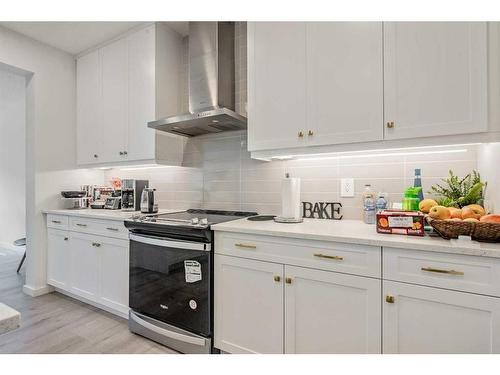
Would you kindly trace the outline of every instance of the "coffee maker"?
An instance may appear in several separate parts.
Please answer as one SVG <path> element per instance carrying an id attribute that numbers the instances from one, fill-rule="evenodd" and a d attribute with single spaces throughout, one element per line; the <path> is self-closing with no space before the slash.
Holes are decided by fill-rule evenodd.
<path id="1" fill-rule="evenodd" d="M 140 211 L 141 195 L 143 190 L 148 187 L 150 181 L 146 180 L 124 179 L 122 181 L 122 188 L 121 205 L 122 211 Z"/>

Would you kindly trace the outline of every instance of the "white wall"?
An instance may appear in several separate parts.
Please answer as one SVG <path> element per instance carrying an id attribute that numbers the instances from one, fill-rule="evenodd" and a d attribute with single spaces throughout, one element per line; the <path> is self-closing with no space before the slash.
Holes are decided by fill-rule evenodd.
<path id="1" fill-rule="evenodd" d="M 25 77 L 9 72 L 0 69 L 0 198 L 0 246 L 10 247 L 14 240 L 25 237 L 25 177 L 26 173 L 25 162 L 25 128 L 26 112 L 25 105 L 26 101 L 25 82 Z"/>
<path id="2" fill-rule="evenodd" d="M 35 296 L 49 291 L 46 282 L 46 232 L 44 219 L 41 210 L 61 205 L 58 195 L 61 189 L 70 187 L 75 188 L 82 184 L 102 181 L 103 171 L 76 171 L 76 89 L 75 61 L 73 56 L 28 38 L 0 26 L 0 64 L 6 65 L 14 71 L 27 77 L 26 98 L 27 113 L 26 122 L 26 209 L 27 213 L 26 222 L 28 243 L 27 250 L 27 270 L 25 292 Z"/>
<path id="3" fill-rule="evenodd" d="M 486 205 L 489 206 L 490 210 L 496 213 L 500 213 L 500 170 L 499 166 L 500 158 L 500 143 L 491 143 L 489 144 L 483 144 L 478 147 L 478 167 L 482 180 L 487 181 L 488 185 L 486 191 Z"/>

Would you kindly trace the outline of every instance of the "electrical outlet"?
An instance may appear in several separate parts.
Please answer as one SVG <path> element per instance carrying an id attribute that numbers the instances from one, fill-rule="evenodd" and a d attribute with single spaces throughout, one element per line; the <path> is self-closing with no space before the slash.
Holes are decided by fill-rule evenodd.
<path id="1" fill-rule="evenodd" d="M 341 197 L 354 197 L 354 179 L 352 178 L 342 178 L 341 181 Z"/>

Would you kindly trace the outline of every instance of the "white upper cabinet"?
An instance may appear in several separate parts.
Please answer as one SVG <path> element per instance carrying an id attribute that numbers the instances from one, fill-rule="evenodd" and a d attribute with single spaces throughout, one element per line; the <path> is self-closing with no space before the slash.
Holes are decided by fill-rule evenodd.
<path id="1" fill-rule="evenodd" d="M 155 155 L 153 146 L 155 141 L 155 130 L 146 127 L 147 122 L 156 118 L 155 109 L 155 103 L 156 99 L 155 92 L 156 74 L 155 65 L 155 27 L 151 26 L 129 36 L 128 41 L 128 106 L 127 110 L 128 118 L 128 136 L 129 144 L 127 157 L 134 160 L 149 159 L 153 159 Z"/>
<path id="2" fill-rule="evenodd" d="M 78 126 L 77 149 L 77 161 L 79 165 L 102 163 L 118 163 L 132 161 L 151 161 L 156 159 L 160 162 L 179 164 L 182 160 L 183 147 L 185 140 L 180 137 L 171 135 L 156 135 L 155 131 L 147 127 L 147 123 L 164 116 L 178 114 L 180 110 L 180 104 L 182 43 L 182 36 L 162 25 L 155 24 L 145 27 L 78 58 L 77 63 L 77 122 Z M 165 152 L 159 157 L 155 150 L 157 141 L 161 144 L 161 148 L 176 151 L 171 153 Z"/>
<path id="3" fill-rule="evenodd" d="M 121 39 L 104 47 L 100 50 L 101 70 L 101 88 L 102 92 L 101 97 L 101 118 L 102 126 L 99 127 L 101 148 L 99 157 L 107 162 L 113 162 L 122 160 L 127 148 L 126 143 L 126 138 L 127 134 L 124 130 L 124 126 L 127 122 L 127 85 L 128 81 L 127 56 L 127 39 Z"/>
<path id="4" fill-rule="evenodd" d="M 389 140 L 406 139 L 399 146 L 412 145 L 411 140 L 417 137 L 439 137 L 452 135 L 479 134 L 488 131 L 487 84 L 487 23 L 427 22 L 383 23 L 377 22 L 314 22 L 278 23 L 256 22 L 248 24 L 248 149 L 256 157 L 267 159 L 278 156 L 359 149 L 397 144 Z"/>
<path id="5" fill-rule="evenodd" d="M 314 22 L 306 24 L 307 88 L 307 124 L 303 125 L 308 145 L 322 145 L 383 140 L 383 135 L 383 68 L 382 64 L 383 54 L 382 43 L 383 35 L 381 22 Z M 288 90 L 284 86 L 283 94 Z"/>
<path id="6" fill-rule="evenodd" d="M 429 22 L 384 23 L 384 55 L 385 139 L 395 139 L 483 132 L 488 130 L 487 117 L 487 23 Z"/>
<path id="7" fill-rule="evenodd" d="M 257 22 L 248 24 L 248 97 L 248 150 L 257 150 L 295 147 L 305 144 L 305 137 L 299 137 L 299 132 L 306 128 L 307 121 L 306 110 L 306 24 L 299 22 Z"/>
<path id="8" fill-rule="evenodd" d="M 101 90 L 100 86 L 99 51 L 94 51 L 83 56 L 77 60 L 77 160 L 78 164 L 87 164 L 99 162 L 99 147 L 98 143 L 100 139 L 99 135 L 100 119 L 100 104 Z"/>

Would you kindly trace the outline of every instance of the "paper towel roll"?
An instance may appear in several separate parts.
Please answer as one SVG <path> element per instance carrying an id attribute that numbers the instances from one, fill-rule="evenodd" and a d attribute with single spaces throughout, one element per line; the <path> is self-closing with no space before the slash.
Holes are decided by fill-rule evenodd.
<path id="1" fill-rule="evenodd" d="M 282 208 L 281 217 L 287 219 L 300 219 L 301 216 L 300 211 L 300 178 L 288 178 L 288 177 L 282 180 Z"/>

